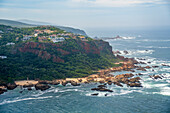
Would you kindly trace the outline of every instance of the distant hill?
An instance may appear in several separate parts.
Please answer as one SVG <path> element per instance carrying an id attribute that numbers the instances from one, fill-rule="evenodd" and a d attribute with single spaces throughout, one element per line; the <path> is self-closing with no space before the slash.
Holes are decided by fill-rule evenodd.
<path id="1" fill-rule="evenodd" d="M 25 23 L 12 20 L 0 19 L 0 24 L 6 25 L 14 27 L 33 27 L 37 25 L 33 25 Z"/>
<path id="2" fill-rule="evenodd" d="M 74 34 L 79 34 L 87 36 L 87 33 L 86 35 L 85 31 L 78 29 L 77 29 L 70 27 L 59 26 L 50 24 L 50 23 L 45 22 L 41 22 L 29 20 L 24 19 L 16 21 L 14 20 L 0 19 L 0 24 L 5 25 L 11 26 L 14 27 L 33 27 L 41 25 L 49 25 L 56 26 L 56 27 L 66 31 L 69 32 L 76 33 Z"/>
<path id="3" fill-rule="evenodd" d="M 29 24 L 34 25 L 50 25 L 55 26 L 60 29 L 64 30 L 68 32 L 73 32 L 71 33 L 79 34 L 87 36 L 87 33 L 86 35 L 85 31 L 78 29 L 74 29 L 76 28 L 62 26 L 54 25 L 50 23 L 46 22 L 42 22 L 30 20 L 24 19 L 20 19 L 22 20 L 17 20 L 20 22 Z"/>

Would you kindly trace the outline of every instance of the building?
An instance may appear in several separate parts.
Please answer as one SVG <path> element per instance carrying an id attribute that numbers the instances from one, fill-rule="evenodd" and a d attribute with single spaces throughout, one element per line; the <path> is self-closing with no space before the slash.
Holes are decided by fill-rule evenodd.
<path id="1" fill-rule="evenodd" d="M 55 43 L 57 42 L 61 42 L 65 40 L 65 38 L 63 37 L 58 37 L 56 38 L 52 38 L 51 41 Z"/>
<path id="2" fill-rule="evenodd" d="M 15 45 L 15 43 L 11 42 L 6 44 L 7 46 L 10 45 Z"/>
<path id="3" fill-rule="evenodd" d="M 57 38 L 57 35 L 55 34 L 49 36 L 50 39 Z"/>
<path id="4" fill-rule="evenodd" d="M 46 38 L 48 37 L 43 36 L 42 37 L 38 37 L 38 41 L 41 42 L 49 40 Z"/>
<path id="5" fill-rule="evenodd" d="M 84 36 L 77 36 L 82 40 L 86 40 L 86 37 Z"/>
<path id="6" fill-rule="evenodd" d="M 7 58 L 7 56 L 0 56 L 1 59 L 3 59 Z"/>

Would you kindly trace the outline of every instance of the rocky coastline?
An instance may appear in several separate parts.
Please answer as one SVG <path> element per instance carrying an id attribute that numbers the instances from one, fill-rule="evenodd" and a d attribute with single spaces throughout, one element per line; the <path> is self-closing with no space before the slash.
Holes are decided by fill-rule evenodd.
<path id="1" fill-rule="evenodd" d="M 117 54 L 117 58 L 122 62 L 118 62 L 114 64 L 121 64 L 121 66 L 117 67 L 112 67 L 107 69 L 99 70 L 97 74 L 89 75 L 88 77 L 80 78 L 75 78 L 57 79 L 52 81 L 44 80 L 36 80 L 38 81 L 33 80 L 15 81 L 15 83 L 7 83 L 9 84 L 1 83 L 0 86 L 0 94 L 2 94 L 8 91 L 8 90 L 12 90 L 19 86 L 21 90 L 20 93 L 24 92 L 23 91 L 23 89 L 32 90 L 33 88 L 31 87 L 35 87 L 36 90 L 40 90 L 43 91 L 48 89 L 52 86 L 50 85 L 60 85 L 58 84 L 65 86 L 69 83 L 73 86 L 79 86 L 82 84 L 88 84 L 93 82 L 97 82 L 101 84 L 97 88 L 93 88 L 90 90 L 94 91 L 109 92 L 113 92 L 113 91 L 109 89 L 108 90 L 106 85 L 115 85 L 121 87 L 122 87 L 125 85 L 127 85 L 127 87 L 142 87 L 142 85 L 140 81 L 141 79 L 142 74 L 140 73 L 133 75 L 135 74 L 130 73 L 115 75 L 109 73 L 121 71 L 126 71 L 135 72 L 135 70 L 147 71 L 147 69 L 153 68 L 157 68 L 160 66 L 151 66 L 153 67 L 147 66 L 143 67 L 136 65 L 139 64 L 146 64 L 143 62 L 139 62 L 137 61 L 133 58 L 126 58 L 122 56 L 118 55 Z M 162 77 L 158 75 L 147 75 L 149 76 L 153 79 L 162 79 Z M 99 93 L 95 93 L 91 95 L 93 96 L 97 96 L 98 94 Z M 121 53 L 118 51 L 117 51 L 116 53 Z M 167 66 L 165 64 L 161 66 Z M 115 55 L 115 52 L 113 52 L 114 53 Z"/>

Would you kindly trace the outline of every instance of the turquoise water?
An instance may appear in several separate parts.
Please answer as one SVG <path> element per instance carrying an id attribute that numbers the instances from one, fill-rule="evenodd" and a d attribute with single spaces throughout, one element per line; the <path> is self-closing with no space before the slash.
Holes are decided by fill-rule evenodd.
<path id="1" fill-rule="evenodd" d="M 113 48 L 113 50 L 119 50 L 121 51 L 126 50 L 130 53 L 126 55 L 124 54 L 122 55 L 129 57 L 141 58 L 145 58 L 147 60 L 140 60 L 146 62 L 151 62 L 150 66 L 155 65 L 160 66 L 159 68 L 155 68 L 153 72 L 150 68 L 147 72 L 137 71 L 133 73 L 140 73 L 145 74 L 140 77 L 142 78 L 141 82 L 144 88 L 131 88 L 124 86 L 123 88 L 116 86 L 112 85 L 107 87 L 115 92 L 109 93 L 107 97 L 103 96 L 107 93 L 102 92 L 99 93 L 99 96 L 91 96 L 92 93 L 98 93 L 89 89 L 96 87 L 99 84 L 84 84 L 80 86 L 74 87 L 68 84 L 66 87 L 60 86 L 52 86 L 49 90 L 43 91 L 38 91 L 34 90 L 30 91 L 25 90 L 21 95 L 19 92 L 19 87 L 0 96 L 0 113 L 71 113 L 132 113 L 169 113 L 170 111 L 170 68 L 161 66 L 163 63 L 170 65 L 170 33 L 159 32 L 145 33 L 142 32 L 133 34 L 130 35 L 136 37 L 135 39 L 115 40 L 107 40 Z M 153 80 L 147 76 L 154 74 L 161 74 L 165 78 L 157 80 Z M 114 73 L 112 74 L 127 73 L 125 72 L 120 72 L 118 73 Z M 130 36 L 125 34 L 124 34 L 122 32 L 122 36 Z"/>

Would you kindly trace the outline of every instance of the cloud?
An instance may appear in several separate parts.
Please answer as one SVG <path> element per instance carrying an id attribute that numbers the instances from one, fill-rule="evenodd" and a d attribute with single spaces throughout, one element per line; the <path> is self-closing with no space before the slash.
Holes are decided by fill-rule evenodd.
<path id="1" fill-rule="evenodd" d="M 164 4 L 168 3 L 164 0 L 71 0 L 72 2 L 81 4 L 89 6 L 93 6 L 94 8 L 94 6 L 101 7 L 123 7 L 134 6 L 142 4 Z"/>

